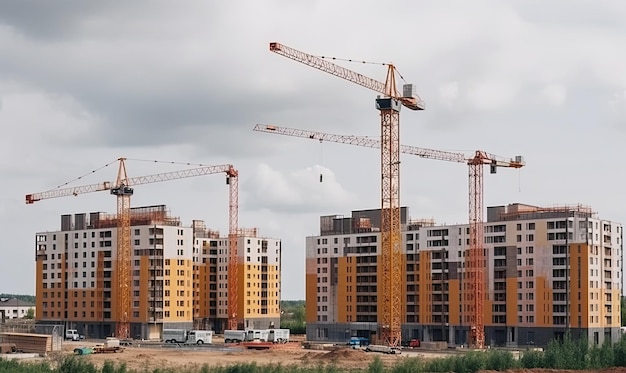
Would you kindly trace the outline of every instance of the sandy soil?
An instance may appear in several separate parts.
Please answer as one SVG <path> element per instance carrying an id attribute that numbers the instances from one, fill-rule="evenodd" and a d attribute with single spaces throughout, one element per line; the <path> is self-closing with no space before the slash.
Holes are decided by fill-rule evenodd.
<path id="1" fill-rule="evenodd" d="M 254 350 L 213 341 L 213 345 L 183 347 L 158 345 L 137 345 L 125 348 L 124 352 L 116 353 L 84 355 L 80 357 L 100 366 L 107 360 L 119 363 L 125 363 L 128 368 L 143 370 L 151 370 L 155 368 L 178 367 L 190 367 L 206 365 L 213 366 L 225 366 L 248 363 L 254 363 L 258 365 L 277 364 L 283 365 L 316 366 L 330 364 L 343 368 L 365 368 L 377 357 L 381 358 L 385 365 L 392 365 L 404 358 L 420 356 L 427 358 L 442 356 L 441 354 L 412 351 L 405 351 L 400 355 L 387 355 L 356 350 L 345 347 L 339 347 L 334 350 L 327 351 L 304 349 L 300 342 L 293 342 L 283 345 L 278 345 L 268 350 Z M 82 342 L 64 342 L 63 354 L 72 354 L 75 347 L 92 346 L 96 343 Z"/>

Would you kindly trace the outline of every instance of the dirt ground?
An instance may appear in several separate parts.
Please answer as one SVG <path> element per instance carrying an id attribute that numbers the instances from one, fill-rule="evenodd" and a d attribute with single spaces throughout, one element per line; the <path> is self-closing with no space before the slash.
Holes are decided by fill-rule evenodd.
<path id="1" fill-rule="evenodd" d="M 248 363 L 254 363 L 258 365 L 279 364 L 286 366 L 294 365 L 303 366 L 316 366 L 330 364 L 343 368 L 365 368 L 378 356 L 385 365 L 392 365 L 404 358 L 421 356 L 425 358 L 434 358 L 443 354 L 404 350 L 401 355 L 387 355 L 350 349 L 346 346 L 329 351 L 305 349 L 300 341 L 292 342 L 282 345 L 276 345 L 272 348 L 267 350 L 255 350 L 233 345 L 224 345 L 220 340 L 215 342 L 211 345 L 199 346 L 149 345 L 138 343 L 131 347 L 126 347 L 123 352 L 113 353 L 84 355 L 79 357 L 100 366 L 107 360 L 119 363 L 125 363 L 128 368 L 140 370 L 151 370 L 155 368 L 188 368 L 205 365 L 214 366 L 225 366 Z M 65 342 L 63 346 L 63 354 L 72 354 L 75 347 L 94 346 L 96 342 L 82 341 L 80 342 Z"/>
<path id="2" fill-rule="evenodd" d="M 107 360 L 117 363 L 125 363 L 128 368 L 140 370 L 152 370 L 156 368 L 185 368 L 200 367 L 204 365 L 215 366 L 225 366 L 248 363 L 254 363 L 258 365 L 279 364 L 286 366 L 294 365 L 303 366 L 316 366 L 330 364 L 346 369 L 359 368 L 366 369 L 371 362 L 378 356 L 386 366 L 390 366 L 404 359 L 411 357 L 421 357 L 427 359 L 439 358 L 449 356 L 449 353 L 433 352 L 418 350 L 405 350 L 399 355 L 387 355 L 342 347 L 329 351 L 303 349 L 301 342 L 292 342 L 267 350 L 253 350 L 231 345 L 224 345 L 221 341 L 215 341 L 212 345 L 186 347 L 138 344 L 125 348 L 124 352 L 116 353 L 84 355 L 80 357 L 100 366 Z M 510 370 L 506 373 L 585 373 L 581 371 L 575 371 L 540 369 L 523 369 L 521 370 Z M 64 343 L 63 354 L 72 354 L 74 348 L 82 346 L 93 346 L 96 342 L 82 341 Z M 604 373 L 626 373 L 626 368 L 613 368 L 602 371 Z M 496 373 L 487 371 L 482 373 Z"/>

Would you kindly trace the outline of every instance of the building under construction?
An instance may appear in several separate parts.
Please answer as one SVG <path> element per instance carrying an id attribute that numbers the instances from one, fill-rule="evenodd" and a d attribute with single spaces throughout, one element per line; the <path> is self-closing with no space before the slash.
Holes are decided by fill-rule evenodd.
<path id="1" fill-rule="evenodd" d="M 229 239 L 207 228 L 202 221 L 196 219 L 191 226 L 183 226 L 178 217 L 171 216 L 165 205 L 131 208 L 132 284 L 130 326 L 130 337 L 158 341 L 164 328 L 209 329 L 219 332 L 224 329 L 227 322 Z M 88 337 L 101 338 L 114 335 L 116 322 L 115 318 L 117 307 L 115 293 L 117 288 L 115 268 L 117 248 L 117 216 L 95 212 L 61 216 L 61 230 L 36 233 L 36 318 L 38 323 L 60 323 Z M 255 229 L 242 230 L 238 237 L 238 305 L 237 319 L 239 325 L 261 327 L 277 324 L 279 320 L 281 240 L 258 237 Z"/>
<path id="2" fill-rule="evenodd" d="M 596 344 L 621 338 L 620 299 L 622 292 L 622 224 L 600 219 L 592 209 L 582 205 L 543 207 L 520 204 L 512 205 L 489 207 L 484 225 L 484 320 L 486 345 L 518 347 L 532 345 L 545 345 L 552 339 L 562 338 L 567 332 Z M 377 316 L 380 298 L 377 287 L 382 273 L 378 264 L 380 256 L 380 210 L 352 211 L 351 216 L 321 216 L 320 221 L 320 235 L 306 238 L 306 305 L 307 339 L 315 341 L 346 342 L 352 337 L 363 337 L 379 342 L 380 327 Z M 409 221 L 408 207 L 401 210 L 403 262 L 405 268 L 402 299 L 402 340 L 419 339 L 423 341 L 443 341 L 455 346 L 468 344 L 472 296 L 463 282 L 466 277 L 465 261 L 469 248 L 469 225 L 437 225 L 431 220 Z"/>

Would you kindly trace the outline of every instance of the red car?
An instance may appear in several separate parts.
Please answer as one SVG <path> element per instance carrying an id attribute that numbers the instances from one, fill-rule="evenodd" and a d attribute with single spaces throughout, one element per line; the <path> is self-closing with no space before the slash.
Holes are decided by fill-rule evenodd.
<path id="1" fill-rule="evenodd" d="M 411 348 L 415 348 L 420 347 L 421 344 L 419 339 L 411 339 L 408 344 L 409 347 Z"/>

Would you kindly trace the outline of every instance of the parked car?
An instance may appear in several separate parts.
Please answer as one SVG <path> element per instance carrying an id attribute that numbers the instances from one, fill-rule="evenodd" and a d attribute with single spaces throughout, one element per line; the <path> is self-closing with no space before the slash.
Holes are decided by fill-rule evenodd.
<path id="1" fill-rule="evenodd" d="M 67 340 L 78 341 L 84 339 L 84 336 L 80 335 L 76 329 L 67 329 L 65 332 L 65 339 Z"/>
<path id="2" fill-rule="evenodd" d="M 401 345 L 404 347 L 415 348 L 417 348 L 421 346 L 421 343 L 419 339 L 409 339 L 411 340 L 407 340 L 403 341 Z"/>

